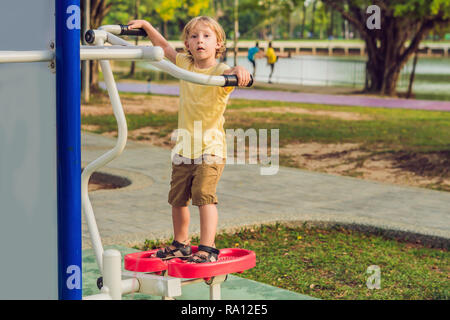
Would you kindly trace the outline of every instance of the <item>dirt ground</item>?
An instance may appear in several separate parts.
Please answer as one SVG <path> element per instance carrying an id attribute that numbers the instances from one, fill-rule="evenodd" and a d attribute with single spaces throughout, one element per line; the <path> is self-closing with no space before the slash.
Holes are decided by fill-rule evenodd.
<path id="1" fill-rule="evenodd" d="M 353 143 L 332 144 L 306 143 L 299 141 L 279 148 L 280 164 L 309 170 L 382 182 L 450 191 L 450 152 L 438 152 L 423 154 L 419 154 L 403 152 L 384 152 L 382 145 L 369 150 L 361 144 Z M 163 112 L 177 113 L 179 97 L 151 96 L 136 96 L 121 99 L 126 114 L 142 114 L 146 112 Z M 341 112 L 320 110 L 313 111 L 300 108 L 276 107 L 271 109 L 266 108 L 230 109 L 225 112 L 225 119 L 227 119 L 227 114 L 234 117 L 243 112 L 268 111 L 275 113 L 293 112 L 325 116 L 350 121 L 367 120 L 367 116 L 349 112 Z M 129 131 L 129 138 L 135 140 L 169 149 L 173 148 L 174 143 L 171 139 L 171 135 L 160 137 L 158 128 L 145 127 L 135 130 Z M 82 105 L 81 111 L 83 115 L 96 115 L 113 114 L 108 101 L 104 100 L 94 104 Z M 96 126 L 83 125 L 82 129 L 88 131 L 96 130 Z M 115 136 L 116 132 L 108 132 L 103 135 Z M 248 160 L 248 148 L 245 154 Z"/>

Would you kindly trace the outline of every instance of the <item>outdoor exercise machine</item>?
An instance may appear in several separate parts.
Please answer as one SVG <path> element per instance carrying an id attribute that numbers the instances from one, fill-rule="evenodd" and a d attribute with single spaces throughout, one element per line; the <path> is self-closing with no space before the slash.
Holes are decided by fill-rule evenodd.
<path id="1" fill-rule="evenodd" d="M 209 76 L 192 73 L 177 67 L 163 59 L 163 50 L 158 47 L 136 47 L 121 39 L 118 35 L 129 34 L 142 35 L 142 31 L 128 31 L 122 26 L 107 26 L 88 32 L 86 36 L 93 46 L 80 46 L 80 15 L 79 0 L 18 0 L 0 3 L 0 102 L 2 114 L 0 118 L 0 204 L 0 253 L 9 260 L 2 264 L 0 272 L 0 299 L 82 299 L 81 259 L 82 255 L 81 208 L 85 214 L 97 262 L 102 278 L 98 284 L 102 292 L 84 299 L 120 299 L 124 293 L 139 292 L 170 298 L 181 295 L 181 285 L 205 280 L 210 286 L 210 298 L 220 299 L 220 285 L 229 273 L 240 272 L 255 266 L 255 253 L 241 249 L 222 249 L 217 263 L 189 264 L 176 259 L 166 263 L 152 257 L 152 251 L 125 256 L 126 273 L 121 271 L 121 254 L 116 250 L 104 251 L 87 191 L 89 177 L 93 172 L 119 155 L 125 147 L 127 135 L 126 121 L 108 60 L 147 60 L 158 68 L 178 78 L 200 84 L 221 86 L 238 84 L 235 76 Z M 80 85 L 80 60 L 99 60 L 118 125 L 118 139 L 115 147 L 90 164 L 83 170 L 81 180 Z M 14 26 L 13 36 L 8 26 Z"/>
<path id="2" fill-rule="evenodd" d="M 143 58 L 157 68 L 166 72 L 177 78 L 203 85 L 228 86 L 237 86 L 237 77 L 233 75 L 210 76 L 187 71 L 176 66 L 167 60 L 163 60 L 164 52 L 160 47 L 136 47 L 117 36 L 123 35 L 146 36 L 145 30 L 139 29 L 130 31 L 126 25 L 109 25 L 101 27 L 97 30 L 90 30 L 85 33 L 85 41 L 93 46 L 81 47 L 81 60 L 86 57 L 102 59 L 100 64 L 112 106 L 118 125 L 118 138 L 114 148 L 86 166 L 82 174 L 82 203 L 95 253 L 98 266 L 104 276 L 98 280 L 98 287 L 106 292 L 86 298 L 92 299 L 117 298 L 126 293 L 137 292 L 169 298 L 181 295 L 181 286 L 201 281 L 205 281 L 210 287 L 210 299 L 220 299 L 220 285 L 230 273 L 242 272 L 255 266 L 255 253 L 248 250 L 235 248 L 221 249 L 218 262 L 197 264 L 187 262 L 178 258 L 165 261 L 155 257 L 156 250 L 135 253 L 126 255 L 124 261 L 125 270 L 131 271 L 123 274 L 127 278 L 120 283 L 120 255 L 119 251 L 104 252 L 88 193 L 88 182 L 91 174 L 120 155 L 125 147 L 127 138 L 127 127 L 125 117 L 109 62 L 105 60 L 105 56 L 114 59 L 130 59 L 129 56 L 123 56 L 131 50 L 135 50 L 135 58 Z M 199 249 L 194 245 L 192 250 L 195 252 Z M 106 47 L 106 42 L 112 46 Z M 103 290 L 104 286 L 109 289 Z"/>

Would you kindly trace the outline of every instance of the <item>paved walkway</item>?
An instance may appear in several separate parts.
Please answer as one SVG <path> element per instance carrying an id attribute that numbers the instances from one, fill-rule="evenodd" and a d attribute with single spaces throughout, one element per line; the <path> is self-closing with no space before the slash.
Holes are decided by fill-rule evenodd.
<path id="1" fill-rule="evenodd" d="M 219 229 L 228 230 L 244 226 L 279 221 L 313 221 L 338 222 L 372 228 L 392 229 L 394 233 L 404 232 L 424 235 L 447 245 L 450 239 L 450 193 L 411 187 L 405 187 L 347 177 L 312 172 L 293 168 L 281 167 L 275 175 L 260 175 L 260 165 L 247 165 L 227 164 L 217 190 L 219 201 Z M 124 153 L 100 171 L 127 177 L 133 182 L 130 186 L 115 190 L 101 190 L 90 193 L 91 199 L 104 245 L 114 244 L 127 246 L 142 242 L 146 239 L 167 238 L 172 235 L 171 208 L 167 201 L 171 173 L 170 150 L 137 142 L 129 141 Z M 85 165 L 113 147 L 116 139 L 88 133 L 82 133 L 82 160 Z M 199 233 L 199 220 L 197 207 L 190 206 L 192 216 L 191 223 L 191 232 Z M 89 233 L 83 222 L 83 248 L 90 247 Z"/>
<path id="2" fill-rule="evenodd" d="M 441 111 L 450 111 L 450 101 L 433 101 L 409 99 L 383 98 L 359 96 L 318 94 L 282 91 L 249 89 L 237 89 L 232 93 L 231 98 L 273 101 L 283 101 L 333 105 L 354 106 L 381 107 L 392 108 L 415 109 Z M 178 85 L 150 84 L 150 92 L 155 94 L 174 95 L 179 95 L 179 89 Z M 123 82 L 117 84 L 118 90 L 126 92 L 135 92 L 148 93 L 148 85 L 145 83 L 139 83 Z"/>

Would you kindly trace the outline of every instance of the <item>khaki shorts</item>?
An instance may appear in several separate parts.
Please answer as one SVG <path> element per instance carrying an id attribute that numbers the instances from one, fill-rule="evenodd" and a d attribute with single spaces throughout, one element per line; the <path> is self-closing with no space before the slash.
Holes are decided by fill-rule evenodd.
<path id="1" fill-rule="evenodd" d="M 204 155 L 196 159 L 190 159 L 175 155 L 172 161 L 172 172 L 168 202 L 173 206 L 187 206 L 192 197 L 192 204 L 198 206 L 209 204 L 218 204 L 218 199 L 216 193 L 216 189 L 217 185 L 225 166 L 225 159 L 212 155 Z"/>

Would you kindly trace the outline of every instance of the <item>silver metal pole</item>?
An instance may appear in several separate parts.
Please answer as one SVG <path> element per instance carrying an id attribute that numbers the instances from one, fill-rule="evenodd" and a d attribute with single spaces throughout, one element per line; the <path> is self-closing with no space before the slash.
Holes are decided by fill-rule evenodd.
<path id="1" fill-rule="evenodd" d="M 0 63 L 13 63 L 36 62 L 42 62 L 49 61 L 53 60 L 55 55 L 53 51 L 47 50 L 35 50 L 33 51 L 0 51 Z"/>

